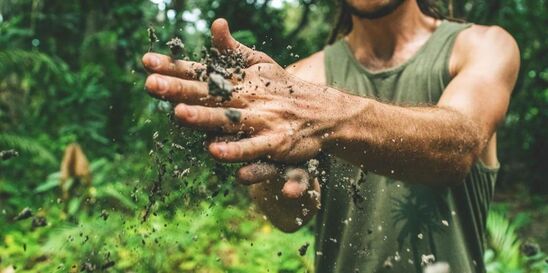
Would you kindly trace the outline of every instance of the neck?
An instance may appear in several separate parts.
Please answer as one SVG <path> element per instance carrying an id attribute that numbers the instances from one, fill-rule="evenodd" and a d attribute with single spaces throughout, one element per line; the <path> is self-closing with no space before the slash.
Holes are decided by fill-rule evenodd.
<path id="1" fill-rule="evenodd" d="M 365 58 L 373 58 L 383 60 L 390 60 L 398 50 L 402 49 L 406 44 L 425 37 L 424 42 L 435 29 L 438 23 L 436 19 L 424 15 L 420 10 L 416 1 L 406 1 L 390 14 L 378 19 L 364 19 L 356 16 L 352 16 L 352 21 L 353 25 L 352 30 L 347 36 L 347 40 L 358 60 Z"/>

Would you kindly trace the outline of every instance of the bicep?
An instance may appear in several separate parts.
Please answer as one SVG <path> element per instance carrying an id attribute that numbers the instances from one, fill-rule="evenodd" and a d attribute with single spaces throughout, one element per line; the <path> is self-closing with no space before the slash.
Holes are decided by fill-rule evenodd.
<path id="1" fill-rule="evenodd" d="M 485 37 L 462 47 L 461 51 L 467 52 L 463 55 L 462 67 L 457 72 L 455 77 L 448 85 L 439 101 L 438 106 L 446 107 L 456 110 L 474 121 L 480 126 L 483 136 L 488 139 L 494 132 L 497 126 L 504 118 L 507 111 L 512 90 L 514 86 L 519 68 L 519 51 L 512 37 L 501 28 L 492 28 L 483 33 Z"/>

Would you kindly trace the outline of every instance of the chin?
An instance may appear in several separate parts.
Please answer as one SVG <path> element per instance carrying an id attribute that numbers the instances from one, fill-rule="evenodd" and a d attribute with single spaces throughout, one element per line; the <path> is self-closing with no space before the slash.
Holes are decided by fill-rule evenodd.
<path id="1" fill-rule="evenodd" d="M 392 12 L 404 2 L 408 0 L 343 0 L 350 10 L 353 15 L 364 18 L 373 19 L 379 18 L 389 14 Z"/>
<path id="2" fill-rule="evenodd" d="M 364 12 L 373 12 L 384 7 L 388 5 L 392 2 L 394 2 L 394 0 L 345 0 L 347 5 L 348 5 L 359 11 Z"/>

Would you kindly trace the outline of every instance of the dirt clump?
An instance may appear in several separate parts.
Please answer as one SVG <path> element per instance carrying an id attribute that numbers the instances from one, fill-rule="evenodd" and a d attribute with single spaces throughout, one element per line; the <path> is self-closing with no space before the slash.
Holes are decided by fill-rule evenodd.
<path id="1" fill-rule="evenodd" d="M 205 66 L 203 67 L 196 67 L 195 72 L 199 80 L 208 82 L 209 94 L 212 96 L 218 97 L 222 102 L 230 100 L 234 90 L 232 81 L 242 81 L 245 77 L 245 72 L 244 70 L 246 62 L 242 54 L 238 52 L 234 52 L 229 50 L 221 53 L 217 48 L 213 47 L 208 50 L 204 48 L 202 51 L 203 56 L 200 62 Z"/>
<path id="2" fill-rule="evenodd" d="M 177 37 L 175 37 L 166 43 L 167 46 L 169 46 L 171 52 L 172 58 L 175 58 L 183 53 L 184 45 L 181 39 Z"/>

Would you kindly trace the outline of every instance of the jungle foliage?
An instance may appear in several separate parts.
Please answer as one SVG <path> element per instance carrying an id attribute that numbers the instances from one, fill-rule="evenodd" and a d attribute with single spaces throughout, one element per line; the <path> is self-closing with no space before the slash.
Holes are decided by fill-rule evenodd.
<path id="1" fill-rule="evenodd" d="M 146 73 L 139 62 L 142 54 L 148 50 L 147 27 L 155 27 L 159 40 L 153 50 L 168 53 L 166 42 L 175 35 L 184 41 L 186 53 L 190 58 L 198 58 L 201 47 L 209 45 L 208 27 L 215 18 L 226 17 L 237 40 L 272 55 L 280 64 L 287 65 L 322 48 L 328 36 L 335 8 L 333 1 L 314 0 L 275 1 L 267 0 L 227 1 L 217 0 L 110 0 L 76 1 L 0 0 L 0 150 L 15 149 L 20 155 L 0 161 L 0 273 L 12 266 L 30 272 L 76 272 L 102 268 L 117 272 L 264 272 L 302 272 L 313 268 L 313 247 L 302 257 L 297 250 L 306 243 L 313 243 L 312 225 L 290 236 L 274 230 L 251 205 L 244 189 L 233 184 L 234 166 L 216 163 L 208 157 L 203 149 L 201 134 L 172 127 L 166 106 L 146 94 L 143 85 Z M 502 170 L 498 183 L 501 192 L 518 191 L 527 198 L 531 195 L 546 216 L 548 129 L 547 6 L 545 0 L 467 0 L 463 1 L 438 1 L 439 8 L 447 14 L 481 24 L 499 24 L 515 37 L 521 49 L 521 71 L 507 118 L 499 131 L 499 148 Z M 546 256 L 540 249 L 530 257 L 524 257 L 518 235 L 525 222 L 510 222 L 505 215 L 509 210 L 499 206 L 488 224 L 490 243 L 486 258 L 490 272 L 541 272 L 546 269 Z M 71 143 L 79 143 L 88 161 L 92 184 L 64 200 L 59 185 L 64 149 Z M 184 175 L 184 179 L 170 177 L 163 182 L 164 190 L 169 193 L 154 208 L 155 214 L 144 224 L 141 217 L 148 200 L 147 192 L 157 176 L 158 166 L 155 157 L 173 161 L 170 169 Z M 13 221 L 14 217 L 26 207 L 33 209 L 34 219 L 42 217 L 48 220 L 45 227 L 33 226 L 32 219 Z M 186 147 L 174 156 L 170 151 L 174 143 Z M 79 183 L 82 177 L 70 177 L 70 183 Z M 158 141 L 172 146 L 158 148 Z"/>

